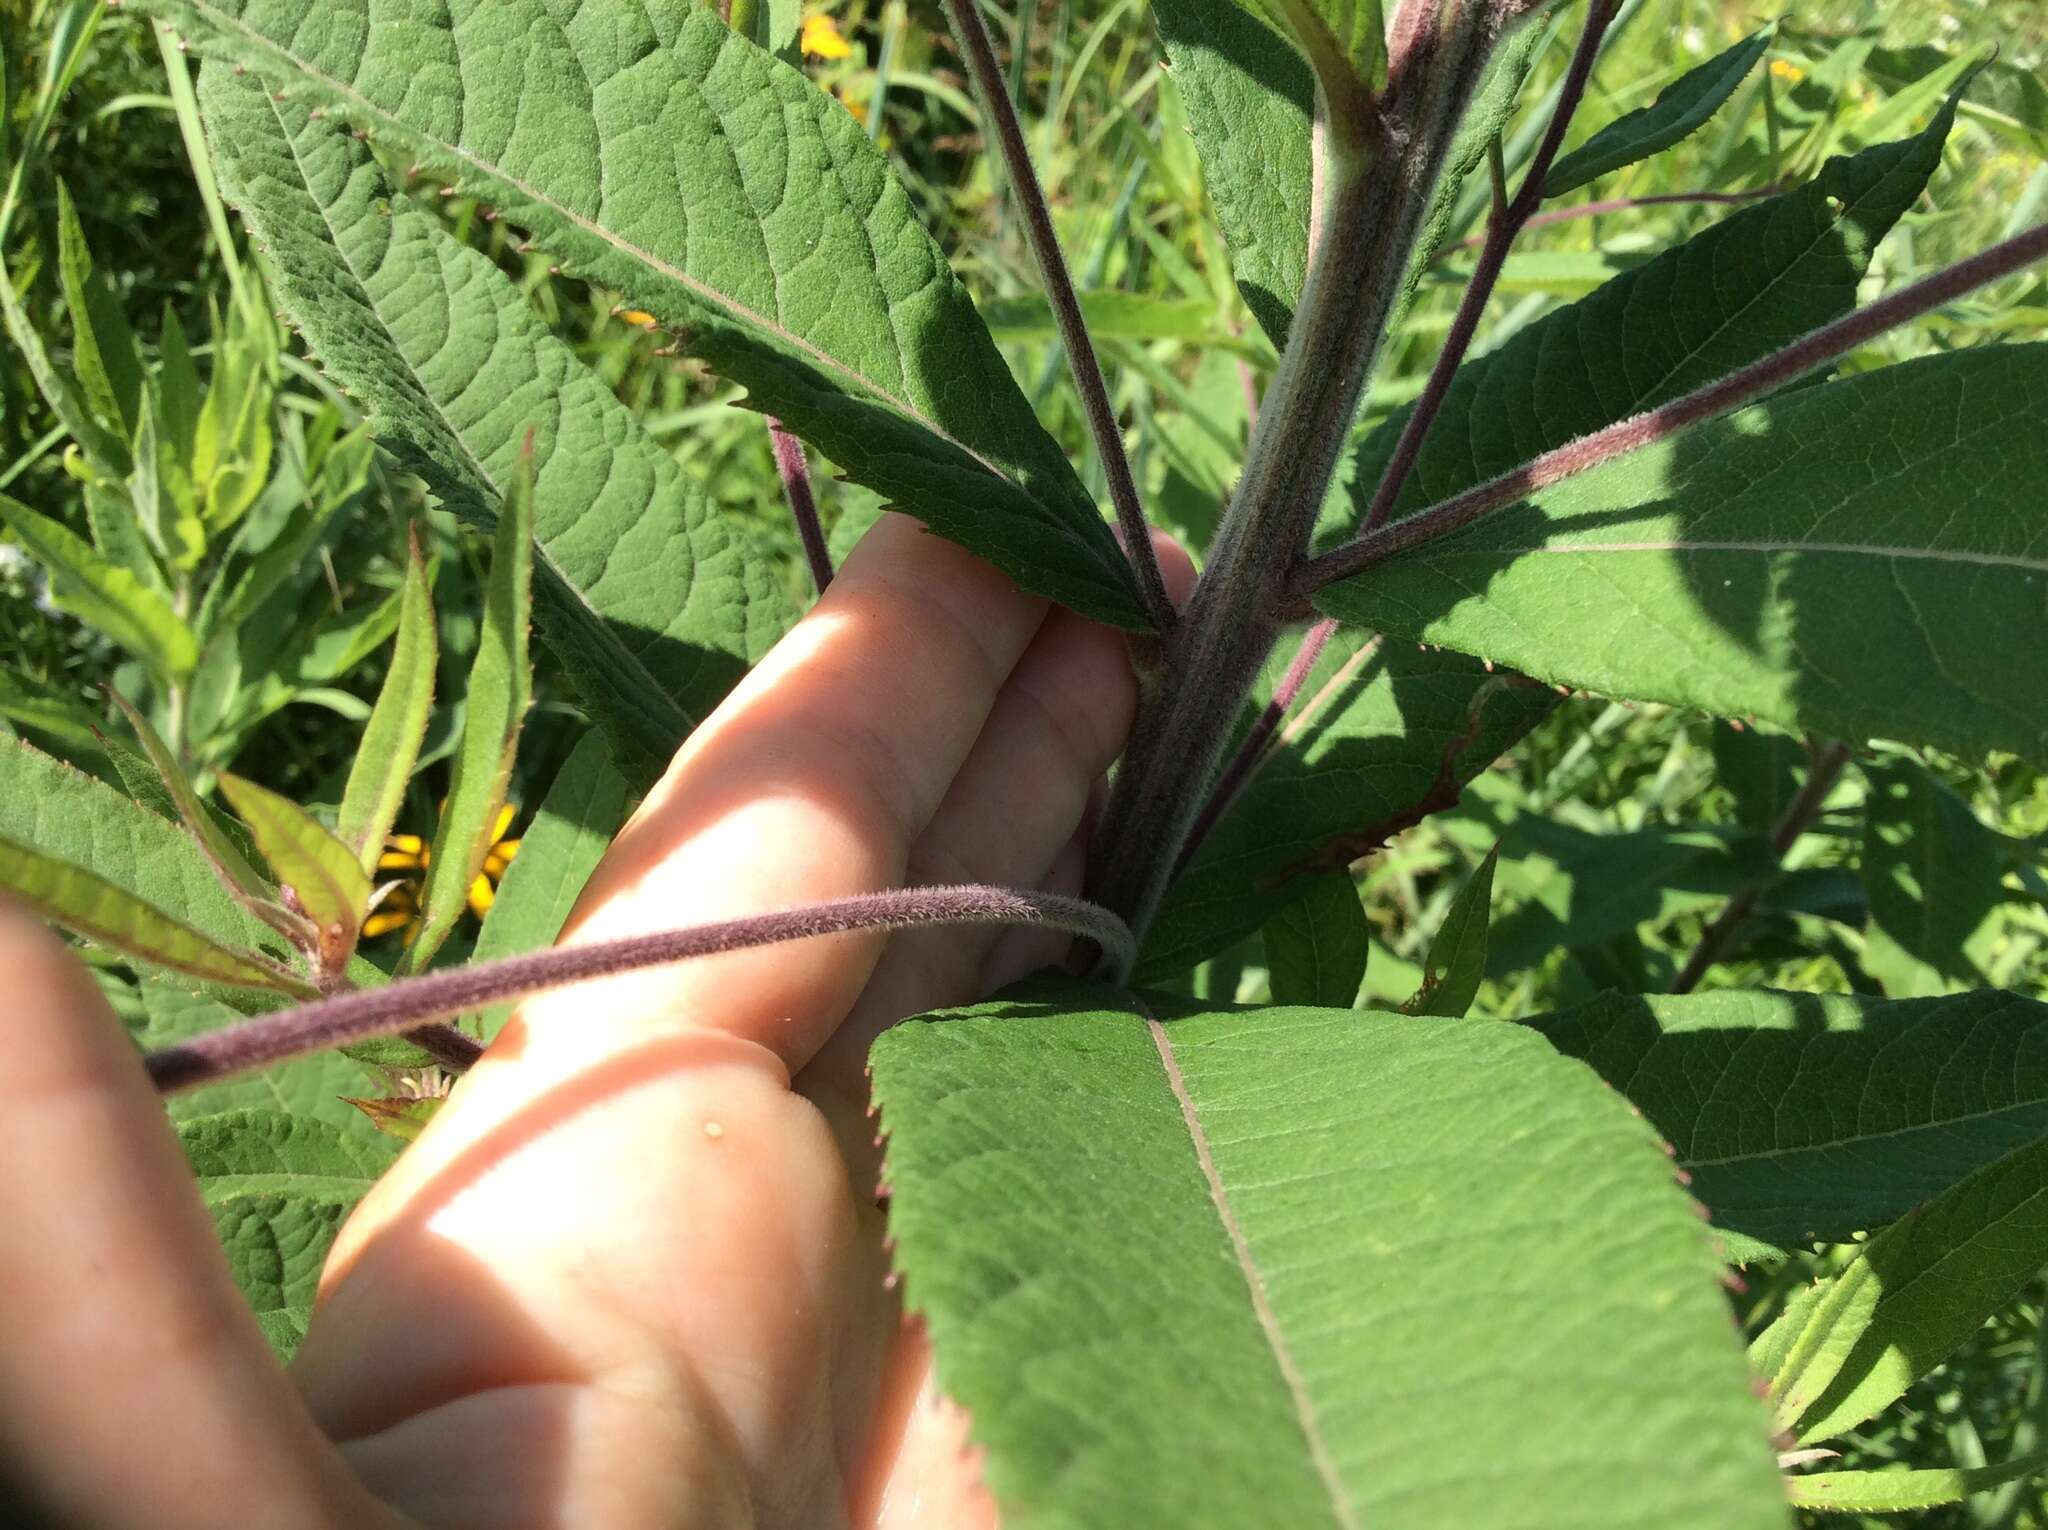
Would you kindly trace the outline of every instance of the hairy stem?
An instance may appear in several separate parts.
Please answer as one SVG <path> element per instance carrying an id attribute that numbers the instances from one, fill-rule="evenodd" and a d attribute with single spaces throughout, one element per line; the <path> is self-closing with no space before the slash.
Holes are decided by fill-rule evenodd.
<path id="1" fill-rule="evenodd" d="M 1543 184 L 1586 89 L 1600 45 L 1615 16 L 1619 0 L 1594 0 L 1544 135 L 1515 196 L 1502 205 L 1500 180 L 1496 179 L 1496 201 L 1479 258 L 1424 389 L 1412 409 L 1364 518 L 1362 530 L 1368 534 L 1382 524 L 1410 477 L 1427 434 L 1438 415 L 1455 373 L 1465 358 L 1515 239 L 1541 206 Z"/>
<path id="2" fill-rule="evenodd" d="M 1305 600 L 1327 585 L 1357 575 L 1394 556 L 1433 542 L 1541 489 L 1670 438 L 1674 434 L 1776 390 L 1894 328 L 2048 256 L 2048 224 L 2042 224 L 1812 332 L 1775 353 L 1680 398 L 1578 439 L 1496 478 L 1303 563 L 1289 590 L 1293 600 Z"/>
<path id="3" fill-rule="evenodd" d="M 801 441 L 785 429 L 780 420 L 771 417 L 767 421 L 775 463 L 817 593 L 822 595 L 830 583 L 834 572 L 811 484 L 806 456 Z"/>
<path id="4" fill-rule="evenodd" d="M 144 1064 L 160 1092 L 174 1092 L 303 1054 L 400 1031 L 439 1056 L 445 1028 L 423 1026 L 485 1006 L 573 983 L 702 956 L 817 936 L 938 925 L 1042 925 L 1093 941 L 1126 967 L 1134 955 L 1132 933 L 1112 913 L 1080 900 L 1053 894 L 972 885 L 924 887 L 861 895 L 705 925 L 597 944 L 565 947 L 443 970 L 372 989 L 354 990 L 234 1025 L 146 1055 Z"/>
<path id="5" fill-rule="evenodd" d="M 1091 856 L 1090 895 L 1122 915 L 1141 936 L 1159 906 L 1239 711 L 1283 626 L 1290 572 L 1304 556 L 1331 477 L 1346 443 L 1364 382 L 1403 290 L 1407 266 L 1458 125 L 1499 35 L 1495 15 L 1474 4 L 1407 40 L 1395 58 L 1374 119 L 1378 136 L 1363 146 L 1332 134 L 1320 103 L 1314 146 L 1316 197 L 1309 268 L 1283 354 L 1259 411 L 1244 469 L 1176 638 L 1173 682 L 1143 702 Z"/>
<path id="6" fill-rule="evenodd" d="M 1338 624 L 1335 619 L 1325 617 L 1306 631 L 1273 695 L 1215 781 L 1183 845 L 1176 871 L 1185 866 L 1198 847 L 1246 786 L 1264 761 L 1267 746 L 1299 695 Z"/>
<path id="7" fill-rule="evenodd" d="M 1042 189 L 1032 165 L 1024 133 L 979 9 L 979 0 L 947 0 L 951 22 L 988 129 L 998 146 L 1060 337 L 1106 477 L 1125 551 L 1137 575 L 1147 613 L 1159 634 L 1171 633 L 1177 620 L 1160 571 L 1118 423 Z"/>
<path id="8" fill-rule="evenodd" d="M 1806 784 L 1782 814 L 1772 833 L 1773 856 L 1781 860 L 1819 813 L 1851 754 L 1847 743 L 1830 742 L 1814 749 Z M 1706 971 L 1716 963 L 1751 916 L 1765 884 L 1759 882 L 1734 895 L 1709 925 L 1669 990 L 1678 995 L 1692 992 Z"/>

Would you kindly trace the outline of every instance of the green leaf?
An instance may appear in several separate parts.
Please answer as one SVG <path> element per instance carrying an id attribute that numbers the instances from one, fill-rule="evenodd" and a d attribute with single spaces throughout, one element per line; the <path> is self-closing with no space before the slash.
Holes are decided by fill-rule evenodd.
<path id="1" fill-rule="evenodd" d="M 143 662 L 167 685 L 182 684 L 197 663 L 198 647 L 190 628 L 163 597 L 140 581 L 130 570 L 114 565 L 61 524 L 35 512 L 10 497 L 0 493 L 0 523 L 47 572 L 56 604 L 83 620 Z"/>
<path id="2" fill-rule="evenodd" d="M 968 1410 L 1006 1530 L 1078 1525 L 1560 1525 L 1612 1504 L 1628 1524 L 1782 1525 L 1783 1500 L 1699 1225 L 1647 1130 L 1612 1093 L 1517 1026 L 1327 1009 L 1215 1010 L 1051 984 L 885 1033 L 870 1059 L 887 1139 L 891 1232 L 909 1303 L 929 1325 L 941 1387 Z"/>
<path id="3" fill-rule="evenodd" d="M 2048 86 L 2035 69 L 1995 59 L 1977 62 L 1961 113 L 1987 126 L 2011 145 L 2034 156 L 2048 156 Z M 1872 48 L 1861 65 L 1869 80 L 1895 93 L 1917 82 L 1958 66 L 1958 59 L 1931 44 L 1898 48 Z"/>
<path id="4" fill-rule="evenodd" d="M 489 528 L 515 474 L 526 429 L 534 430 L 537 599 L 542 635 L 570 670 L 586 705 L 611 734 L 622 768 L 643 784 L 657 777 L 678 743 L 789 624 L 793 613 L 767 560 L 715 512 L 665 448 L 547 326 L 487 257 L 447 233 L 437 216 L 395 192 L 369 151 L 339 126 L 214 63 L 203 70 L 200 91 L 225 186 L 270 254 L 279 294 L 330 375 L 359 399 L 380 442 L 465 518 Z M 484 398 L 515 401 L 512 408 L 478 408 Z"/>
<path id="5" fill-rule="evenodd" d="M 1251 934 L 1292 897 L 1297 878 L 1348 866 L 1428 814 L 1455 805 L 1465 785 L 1557 705 L 1555 692 L 1488 674 L 1474 659 L 1375 640 L 1361 631 L 1340 631 L 1331 639 L 1301 693 L 1310 699 L 1281 731 L 1274 749 L 1171 887 L 1141 951 L 1137 981 L 1157 983 Z"/>
<path id="6" fill-rule="evenodd" d="M 193 571 L 206 555 L 206 529 L 198 515 L 197 494 L 190 481 L 190 449 L 165 439 L 166 431 L 159 425 L 164 413 L 156 388 L 145 385 L 140 406 L 141 418 L 133 439 L 132 468 L 127 487 L 136 522 L 151 549 L 173 570 Z M 149 560 L 148 553 L 138 553 L 130 562 L 145 565 Z M 99 535 L 102 522 L 95 520 L 95 533 L 104 548 L 106 538 Z"/>
<path id="7" fill-rule="evenodd" d="M 1994 346 L 1928 357 L 1788 395 L 1698 427 L 1549 489 L 1318 596 L 1318 605 L 1346 620 L 1493 659 L 1574 688 L 1767 720 L 1782 727 L 1856 740 L 1880 736 L 1974 753 L 2000 748 L 2048 761 L 2048 713 L 2011 699 L 2048 693 L 2048 644 L 2035 642 L 2048 575 L 2048 529 L 2039 516 L 2038 485 L 2048 477 L 2048 433 L 2033 428 L 2048 404 L 2048 345 Z"/>
<path id="8" fill-rule="evenodd" d="M 258 1110 L 239 1110 L 182 1121 L 177 1130 L 228 1258 L 231 1271 L 279 1358 L 288 1359 L 305 1332 L 322 1267 L 341 1223 L 398 1153 L 396 1141 L 347 1133 L 318 1119 Z"/>
<path id="9" fill-rule="evenodd" d="M 1774 1420 L 1803 1444 L 1835 1437 L 1875 1416 L 1961 1346 L 2048 1264 L 2048 1141 L 2043 1139 L 2003 1157 L 1872 1238 L 1814 1302 L 1790 1309 L 1778 1321 L 1798 1328 L 1773 1389 Z"/>
<path id="10" fill-rule="evenodd" d="M 9 669 L 0 669 L 0 715 L 18 726 L 31 729 L 49 739 L 74 761 L 103 753 L 98 733 L 100 719 L 77 698 Z"/>
<path id="11" fill-rule="evenodd" d="M 405 973 L 422 971 L 459 919 L 490 846 L 493 828 L 504 803 L 519 736 L 533 694 L 528 640 L 533 568 L 533 481 L 529 454 L 504 502 L 493 543 L 480 632 L 464 698 L 465 719 L 421 892 L 422 923 L 400 966 Z"/>
<path id="12" fill-rule="evenodd" d="M 1370 933 L 1360 895 L 1348 871 L 1336 870 L 1306 878 L 1298 896 L 1270 917 L 1264 926 L 1264 943 L 1273 1000 L 1280 1004 L 1349 1008 L 1357 1000 L 1370 955 Z"/>
<path id="13" fill-rule="evenodd" d="M 364 873 L 373 873 L 403 801 L 416 763 L 432 704 L 438 652 L 434 613 L 425 565 L 416 534 L 409 539 L 407 567 L 399 614 L 397 637 L 386 678 L 363 734 L 345 786 L 337 822 L 337 837 L 354 852 Z"/>
<path id="14" fill-rule="evenodd" d="M 626 783 L 613 766 L 601 735 L 587 734 L 560 768 L 521 840 L 520 849 L 500 881 L 471 958 L 478 961 L 541 950 L 554 943 L 588 879 L 628 815 L 631 799 Z M 484 1011 L 485 1034 L 493 1034 L 515 1007 L 508 1003 Z"/>
<path id="15" fill-rule="evenodd" d="M 190 475 L 198 492 L 201 522 L 208 532 L 218 534 L 233 526 L 250 508 L 268 480 L 274 441 L 270 418 L 275 389 L 269 372 L 276 358 L 262 349 L 268 336 L 249 334 L 241 322 L 242 306 L 231 307 L 231 321 L 225 334 L 217 332 L 212 373 L 195 423 Z"/>
<path id="16" fill-rule="evenodd" d="M 250 899 L 269 897 L 269 883 L 256 872 L 240 843 L 198 797 L 178 760 L 142 712 L 116 690 L 109 689 L 107 694 L 134 731 L 177 816 L 195 846 L 211 861 L 225 885 Z"/>
<path id="17" fill-rule="evenodd" d="M 234 1110 L 263 1110 L 318 1119 L 350 1136 L 369 1139 L 376 1133 L 344 1097 L 362 1091 L 372 1076 L 338 1052 L 321 1052 L 168 1096 L 163 1103 L 174 1122 Z M 129 1027 L 136 1044 L 146 1050 L 160 1049 L 241 1021 L 245 1017 L 215 999 L 185 992 L 159 980 L 140 984 L 141 1017 Z"/>
<path id="18" fill-rule="evenodd" d="M 369 876 L 353 850 L 294 802 L 252 781 L 224 771 L 219 776 L 220 790 L 246 825 L 282 889 L 287 887 L 302 911 L 316 926 L 321 969 L 338 975 L 353 952 L 372 889 Z"/>
<path id="19" fill-rule="evenodd" d="M 1396 519 L 1516 468 L 1530 459 L 1733 372 L 1851 310 L 1878 244 L 1923 191 L 1940 158 L 1954 112 L 1953 100 L 1916 136 L 1829 161 L 1809 183 L 1736 212 L 1680 246 L 1617 277 L 1578 303 L 1556 310 L 1459 369 L 1394 510 Z M 1355 517 L 1363 517 L 1412 410 L 1405 407 L 1368 433 L 1359 446 L 1351 482 Z"/>
<path id="20" fill-rule="evenodd" d="M 109 479 L 119 479 L 128 471 L 127 451 L 120 437 L 100 424 L 81 395 L 76 381 L 53 363 L 7 272 L 5 260 L 0 260 L 0 310 L 9 336 L 50 409 L 96 472 Z"/>
<path id="21" fill-rule="evenodd" d="M 1109 529 L 1055 442 L 1042 430 L 916 210 L 863 128 L 801 72 L 731 35 L 713 12 L 690 4 L 637 7 L 601 28 L 573 22 L 538 0 L 447 6 L 440 0 L 406 0 L 396 12 L 364 0 L 145 0 L 144 8 L 312 104 L 339 113 L 397 153 L 491 203 L 580 276 L 623 292 L 677 332 L 680 343 L 749 390 L 749 405 L 783 419 L 852 477 L 1004 569 L 1024 587 L 1118 626 L 1144 625 L 1133 579 Z"/>
<path id="22" fill-rule="evenodd" d="M 1253 0 L 1287 29 L 1324 83 L 1326 95 L 1343 93 L 1366 97 L 1377 94 L 1386 84 L 1387 63 L 1384 20 L 1379 0 Z"/>
<path id="23" fill-rule="evenodd" d="M 2048 1006 L 1996 990 L 1897 1002 L 1849 996 L 1729 991 L 1680 997 L 1613 995 L 1526 1022 L 1566 1054 L 1582 1058 L 1637 1105 L 1667 1139 L 1717 1226 L 1772 1248 L 1847 1239 L 1893 1221 L 2001 1156 L 2048 1135 Z"/>
<path id="24" fill-rule="evenodd" d="M 1787 1477 L 1785 1486 L 1792 1505 L 1819 1512 L 1871 1514 L 1907 1513 L 1961 1502 L 1966 1498 L 2009 1483 L 2031 1478 L 2048 1468 L 2048 1452 L 2035 1452 L 2009 1462 L 1987 1467 L 1826 1472 Z"/>
<path id="25" fill-rule="evenodd" d="M 1774 830 L 1797 795 L 1802 774 L 1809 757 L 1806 748 L 1793 736 L 1750 726 L 1713 726 L 1710 741 L 1717 779 L 1735 798 L 1737 820 L 1746 828 L 1762 834 Z"/>
<path id="26" fill-rule="evenodd" d="M 1431 943 L 1425 960 L 1423 984 L 1404 1009 L 1404 1013 L 1458 1018 L 1468 1013 L 1486 973 L 1492 886 L 1500 849 L 1496 842 L 1460 890 Z"/>
<path id="27" fill-rule="evenodd" d="M 8 839 L 0 838 L 0 884 L 44 917 L 104 946 L 157 966 L 215 983 L 283 991 L 310 992 L 310 988 L 242 953 L 221 946 L 197 930 L 91 872 Z"/>
<path id="28" fill-rule="evenodd" d="M 1775 28 L 1766 26 L 1693 69 L 1665 88 L 1649 106 L 1627 113 L 1602 128 L 1577 149 L 1559 159 L 1545 178 L 1542 190 L 1545 198 L 1560 196 L 1617 169 L 1644 160 L 1683 140 L 1705 124 L 1732 94 L 1771 45 Z"/>
<path id="29" fill-rule="evenodd" d="M 1868 786 L 1860 867 L 1872 920 L 1906 952 L 1950 977 L 1982 980 L 1963 947 L 2004 895 L 2000 884 L 2004 854 L 2001 838 L 1981 822 L 1971 807 L 1915 761 L 1896 757 L 1862 766 Z"/>
<path id="30" fill-rule="evenodd" d="M 68 187 L 61 177 L 56 180 L 60 278 L 73 330 L 73 365 L 86 400 L 106 429 L 125 438 L 132 435 L 140 422 L 140 396 L 143 372 L 135 338 L 121 307 L 95 271 Z"/>

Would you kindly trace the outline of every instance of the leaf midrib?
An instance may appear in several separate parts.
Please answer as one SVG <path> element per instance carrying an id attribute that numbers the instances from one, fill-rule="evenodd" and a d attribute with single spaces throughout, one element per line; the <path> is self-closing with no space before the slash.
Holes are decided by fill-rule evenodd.
<path id="1" fill-rule="evenodd" d="M 419 373 L 406 347 L 391 328 L 366 278 L 348 248 L 326 202 L 313 193 L 314 182 L 301 155 L 298 140 L 266 91 L 264 104 L 278 123 L 281 138 L 288 146 L 310 200 L 316 206 L 330 242 L 368 302 L 369 311 L 395 354 L 418 379 Z M 534 557 L 547 569 L 553 588 L 568 593 L 596 627 L 614 638 L 613 651 L 627 662 L 650 691 L 671 703 L 686 732 L 693 730 L 699 721 L 646 667 L 642 659 L 612 633 L 609 622 L 590 601 L 587 592 L 563 570 L 538 536 L 533 539 Z M 430 389 L 422 383 L 417 392 L 478 479 L 500 497 L 505 491 Z M 394 199 L 405 195 L 393 190 Z"/>
<path id="2" fill-rule="evenodd" d="M 260 33 L 204 0 L 185 0 L 195 12 L 202 13 L 217 30 L 239 36 L 253 50 L 270 57 L 285 70 L 320 82 L 366 117 L 383 124 L 399 135 L 439 144 L 446 154 L 513 189 L 522 197 L 689 291 L 709 308 L 721 310 L 776 337 L 926 429 L 974 461 L 984 472 L 1024 492 L 1021 484 L 926 415 L 873 380 L 773 320 L 577 212 L 562 206 L 501 167 L 493 166 L 466 149 L 412 128 L 366 99 L 355 88 L 295 57 Z"/>

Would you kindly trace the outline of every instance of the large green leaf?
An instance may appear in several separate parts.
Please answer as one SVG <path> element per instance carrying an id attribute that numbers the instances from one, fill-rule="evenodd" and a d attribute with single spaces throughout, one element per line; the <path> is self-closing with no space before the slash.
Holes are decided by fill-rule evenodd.
<path id="1" fill-rule="evenodd" d="M 163 683 L 182 684 L 198 661 L 197 642 L 189 626 L 164 597 L 138 579 L 134 573 L 111 562 L 66 527 L 0 493 L 0 528 L 13 536 L 48 573 L 55 601 L 142 661 Z"/>
<path id="2" fill-rule="evenodd" d="M 1293 897 L 1300 876 L 1349 865 L 1429 813 L 1454 805 L 1464 785 L 1550 711 L 1558 699 L 1548 689 L 1487 674 L 1476 659 L 1370 640 L 1365 633 L 1345 630 L 1332 638 L 1305 685 L 1301 723 L 1287 726 L 1264 764 L 1177 878 L 1147 936 L 1136 972 L 1141 983 L 1163 980 L 1250 933 Z"/>
<path id="3" fill-rule="evenodd" d="M 1649 1132 L 1609 1090 L 1514 1025 L 1307 1009 L 1204 1011 L 1061 984 L 890 1030 L 871 1055 L 887 1142 L 891 1229 L 909 1303 L 930 1326 L 941 1386 L 966 1407 L 1008 1530 L 1077 1526 L 1782 1525 L 1784 1504 L 1702 1231 Z"/>
<path id="4" fill-rule="evenodd" d="M 1951 100 L 1918 135 L 1829 161 L 1811 181 L 1725 218 L 1695 237 L 1517 332 L 1495 350 L 1460 367 L 1394 510 L 1396 518 L 1513 469 L 1530 458 L 1712 381 L 1849 312 L 1879 242 L 1923 191 L 1938 163 L 1955 111 Z M 1351 482 L 1357 513 L 1369 503 L 1411 411 L 1403 408 L 1361 441 Z"/>
<path id="5" fill-rule="evenodd" d="M 1985 918 L 2004 896 L 2000 883 L 2004 852 L 2000 837 L 1980 821 L 1970 806 L 1915 760 L 1892 758 L 1862 767 L 1870 788 L 1865 807 L 1860 870 L 1872 921 L 1907 953 L 1950 977 L 1968 980 L 1979 976 L 1964 947 Z"/>
<path id="6" fill-rule="evenodd" d="M 513 477 L 527 430 L 533 430 L 541 628 L 640 780 L 653 780 L 680 740 L 788 624 L 791 612 L 766 562 L 710 506 L 672 458 L 484 256 L 449 234 L 437 218 L 396 191 L 368 151 L 341 127 L 214 63 L 202 71 L 201 95 L 225 186 L 272 257 L 277 288 L 329 374 L 358 397 L 380 441 L 454 509 L 488 528 Z"/>
<path id="7" fill-rule="evenodd" d="M 2048 1134 L 2048 1006 L 2004 992 L 1984 992 L 1902 1001 L 1768 992 L 1726 992 L 1678 997 L 1609 997 L 1527 1022 L 1562 1051 L 1585 1060 L 1635 1103 L 1670 1142 L 1717 1226 L 1776 1247 L 1849 1238 L 1893 1221 L 2004 1154 Z"/>
<path id="8" fill-rule="evenodd" d="M 1041 428 L 916 210 L 859 124 L 800 72 L 732 34 L 711 11 L 684 0 L 656 0 L 624 10 L 560 10 L 539 0 L 261 0 L 145 0 L 145 9 L 195 33 L 208 48 L 244 64 L 491 203 L 582 276 L 622 291 L 677 332 L 679 343 L 749 389 L 749 404 L 785 420 L 852 476 L 1002 567 L 1026 587 L 1117 625 L 1143 626 L 1133 579 L 1107 526 L 1054 441 Z"/>
<path id="9" fill-rule="evenodd" d="M 340 1224 L 396 1155 L 398 1142 L 348 1131 L 309 1116 L 245 1109 L 187 1118 L 177 1130 L 227 1255 L 230 1269 L 274 1349 L 287 1360 L 306 1330 L 321 1270 Z"/>
<path id="10" fill-rule="evenodd" d="M 1545 680 L 1854 739 L 1882 736 L 1974 753 L 2000 748 L 2048 761 L 2048 713 L 2032 701 L 2048 691 L 2042 591 L 2048 580 L 2048 526 L 2038 488 L 2048 476 L 2048 345 L 1989 347 L 1920 359 L 1785 396 L 1700 426 L 1538 494 L 1320 595 L 1319 605 L 1345 619 L 1514 665 Z"/>
<path id="11" fill-rule="evenodd" d="M 1664 90 L 1649 106 L 1625 114 L 1602 128 L 1577 149 L 1557 160 L 1543 182 L 1543 195 L 1555 198 L 1615 170 L 1648 158 L 1673 145 L 1703 126 L 1729 97 L 1769 47 L 1773 30 L 1765 27 L 1684 74 Z"/>

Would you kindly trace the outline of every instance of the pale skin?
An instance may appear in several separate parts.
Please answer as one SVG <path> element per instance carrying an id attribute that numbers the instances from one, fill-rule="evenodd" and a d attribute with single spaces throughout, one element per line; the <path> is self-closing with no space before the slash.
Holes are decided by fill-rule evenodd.
<path id="1" fill-rule="evenodd" d="M 969 1000 L 1060 955 L 1063 940 L 1037 932 L 950 930 L 830 937 L 681 964 L 532 999 L 344 1228 L 326 1268 L 312 1327 L 288 1376 L 275 1365 L 229 1276 L 210 1221 L 133 1051 L 82 968 L 27 913 L 0 905 L 0 972 L 8 973 L 6 1106 L 0 1120 L 0 1299 L 0 1481 L 64 1525 L 743 1527 L 970 1530 L 996 1523 L 960 1413 L 937 1393 L 926 1348 L 889 1286 L 863 1058 L 874 1035 L 901 1016 Z M 687 742 L 585 889 L 564 939 L 610 938 L 912 883 L 976 881 L 1078 892 L 1090 810 L 1128 729 L 1136 695 L 1122 638 L 1029 596 L 959 549 L 892 515 L 867 536 L 819 604 Z M 1193 579 L 1184 554 L 1159 548 L 1176 599 Z"/>

